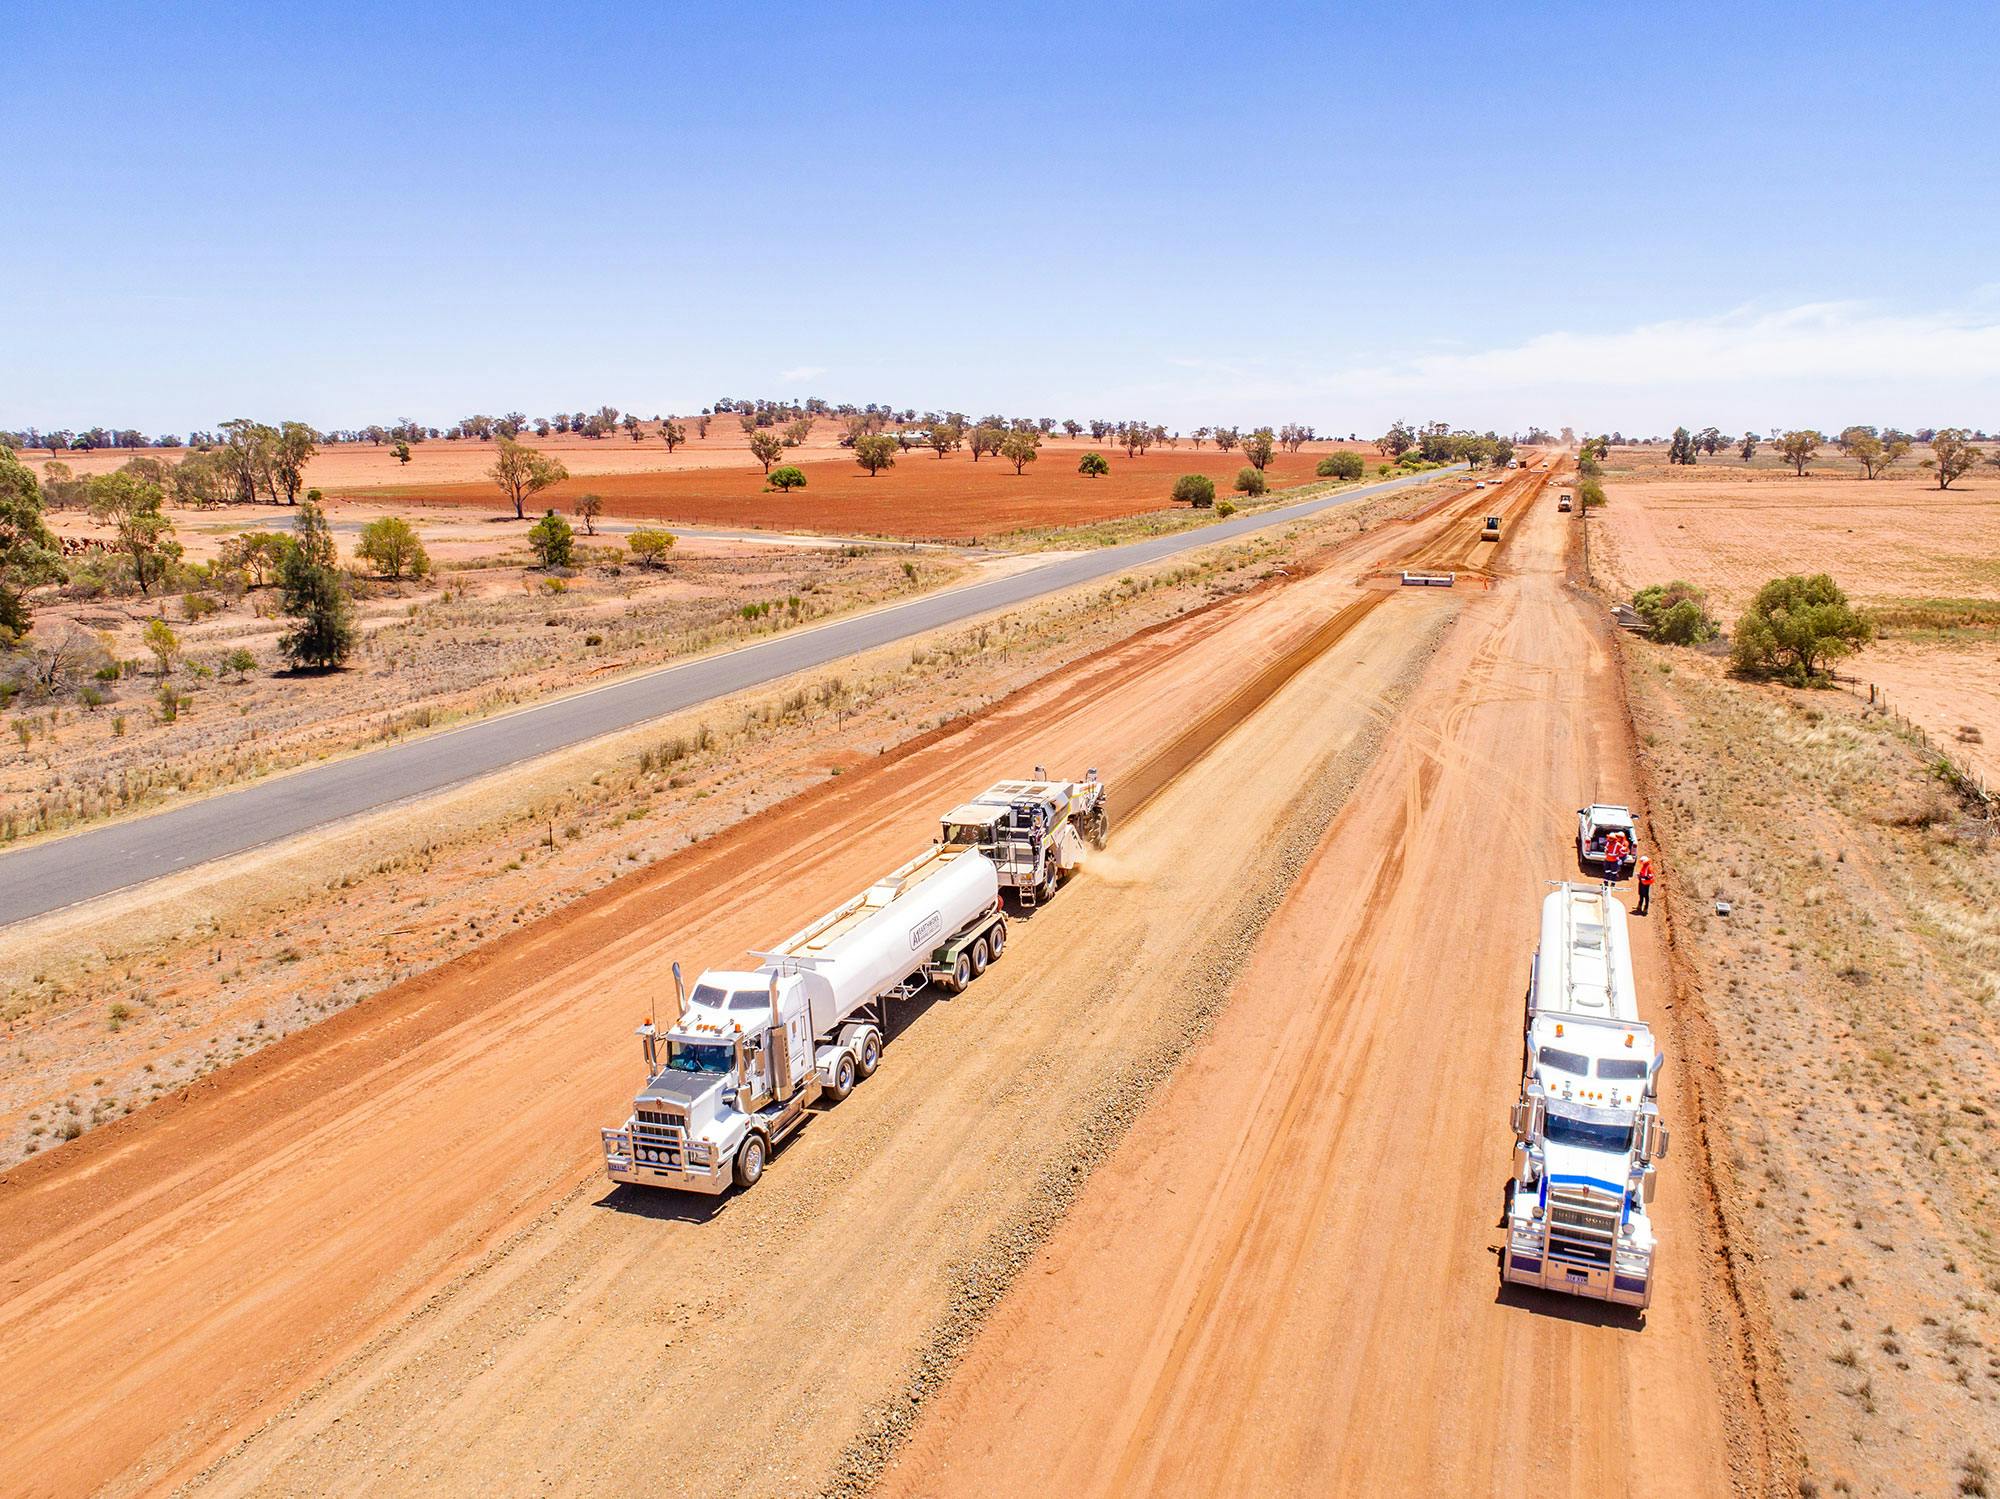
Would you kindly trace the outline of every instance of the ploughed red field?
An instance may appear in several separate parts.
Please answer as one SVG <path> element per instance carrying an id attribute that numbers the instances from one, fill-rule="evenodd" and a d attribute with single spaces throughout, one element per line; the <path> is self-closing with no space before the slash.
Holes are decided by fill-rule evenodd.
<path id="1" fill-rule="evenodd" d="M 942 457 L 915 447 L 899 455 L 893 467 L 871 477 L 846 452 L 796 461 L 807 477 L 806 487 L 786 493 L 767 489 L 764 475 L 753 468 L 692 468 L 579 476 L 542 492 L 532 503 L 566 513 L 580 494 L 598 493 L 609 516 L 683 524 L 891 536 L 918 540 L 973 541 L 1023 529 L 1076 525 L 1169 508 L 1174 481 L 1180 474 L 1201 472 L 1215 479 L 1219 496 L 1227 497 L 1244 462 L 1241 453 L 1184 445 L 1130 458 L 1114 447 L 1064 440 L 1044 443 L 1039 459 L 1017 476 L 1011 464 L 993 456 L 974 461 L 963 451 Z M 490 480 L 419 485 L 329 486 L 330 496 L 501 508 L 504 502 Z M 1320 459 L 1346 446 L 1364 452 L 1371 473 L 1381 458 L 1369 445 L 1315 442 L 1295 453 L 1279 452 L 1266 471 L 1272 489 L 1311 482 Z M 1078 473 L 1078 460 L 1085 451 L 1101 452 L 1111 472 L 1094 480 Z"/>

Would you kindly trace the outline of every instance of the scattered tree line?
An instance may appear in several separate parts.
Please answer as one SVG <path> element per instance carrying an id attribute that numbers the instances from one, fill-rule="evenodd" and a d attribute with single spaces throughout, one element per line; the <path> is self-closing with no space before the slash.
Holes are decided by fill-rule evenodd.
<path id="1" fill-rule="evenodd" d="M 1375 442 L 1378 452 L 1401 463 L 1412 454 L 1416 455 L 1413 463 L 1439 464 L 1463 462 L 1474 470 L 1488 463 L 1502 467 L 1515 457 L 1515 441 L 1491 431 L 1482 434 L 1450 428 L 1446 423 L 1434 421 L 1415 428 L 1399 419 Z"/>

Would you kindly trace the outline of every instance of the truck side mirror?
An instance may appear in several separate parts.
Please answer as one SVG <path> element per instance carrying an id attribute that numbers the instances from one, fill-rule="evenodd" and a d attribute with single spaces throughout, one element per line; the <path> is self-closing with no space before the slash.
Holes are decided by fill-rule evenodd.
<path id="1" fill-rule="evenodd" d="M 1669 1132 L 1665 1124 L 1656 1118 L 1653 1122 L 1653 1130 L 1655 1137 L 1655 1147 L 1651 1154 L 1651 1158 L 1656 1161 L 1663 1160 L 1667 1157 L 1669 1146 Z"/>
<path id="2" fill-rule="evenodd" d="M 1512 1128 L 1517 1140 L 1528 1138 L 1532 1111 L 1532 1105 L 1524 1100 L 1512 1105 L 1511 1116 Z"/>

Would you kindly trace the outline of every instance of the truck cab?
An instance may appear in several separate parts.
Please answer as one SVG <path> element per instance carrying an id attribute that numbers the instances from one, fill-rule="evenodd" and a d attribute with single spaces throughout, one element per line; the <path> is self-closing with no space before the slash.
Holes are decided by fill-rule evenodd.
<path id="1" fill-rule="evenodd" d="M 734 1179 L 752 1185 L 775 1147 L 804 1121 L 806 1108 L 836 1083 L 836 1076 L 822 1075 L 813 1041 L 810 1004 L 802 974 L 708 970 L 698 978 L 676 1021 L 663 1028 L 648 1020 L 637 1029 L 647 1062 L 647 1081 L 635 1096 L 632 1114 L 623 1128 L 602 1130 L 608 1172 L 613 1180 L 717 1194 Z"/>
<path id="2" fill-rule="evenodd" d="M 1564 885 L 1545 903 L 1542 945 L 1536 955 L 1528 990 L 1521 1094 L 1510 1116 L 1516 1143 L 1501 1260 L 1503 1280 L 1644 1309 L 1652 1299 L 1655 1241 L 1649 1213 L 1657 1179 L 1656 1165 L 1667 1153 L 1668 1133 L 1658 1113 L 1657 1083 L 1665 1058 L 1637 1016 L 1623 911 L 1605 886 Z"/>

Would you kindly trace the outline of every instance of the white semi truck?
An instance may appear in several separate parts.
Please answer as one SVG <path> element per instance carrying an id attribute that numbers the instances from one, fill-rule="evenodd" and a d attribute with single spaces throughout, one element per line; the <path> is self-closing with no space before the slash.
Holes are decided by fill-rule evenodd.
<path id="1" fill-rule="evenodd" d="M 1657 1078 L 1665 1059 L 1639 1017 L 1624 908 L 1606 884 L 1562 883 L 1546 899 L 1527 995 L 1523 1082 L 1511 1119 L 1516 1141 L 1501 1262 L 1503 1280 L 1643 1308 L 1652 1300 L 1655 1242 L 1648 1209 L 1669 1137 L 1657 1109 Z"/>
<path id="2" fill-rule="evenodd" d="M 881 1056 L 889 1001 L 914 995 L 930 981 L 961 991 L 1002 954 L 1008 937 L 996 865 L 977 848 L 940 842 L 758 958 L 755 971 L 703 971 L 689 994 L 673 966 L 680 1015 L 669 1027 L 639 1026 L 648 1077 L 624 1126 L 601 1131 L 607 1170 L 614 1181 L 720 1194 L 732 1181 L 745 1188 L 757 1182 L 773 1151 L 803 1124 L 816 1099 L 838 1101 L 875 1070 Z"/>
<path id="3" fill-rule="evenodd" d="M 1094 767 L 1081 780 L 1051 781 L 1039 765 L 1032 779 L 1003 781 L 943 816 L 941 838 L 946 845 L 978 848 L 995 865 L 1002 891 L 1010 893 L 1019 908 L 1029 910 L 1051 897 L 1064 879 L 1083 863 L 1088 848 L 1104 849 L 1109 834 L 1109 815 L 1105 790 Z"/>

